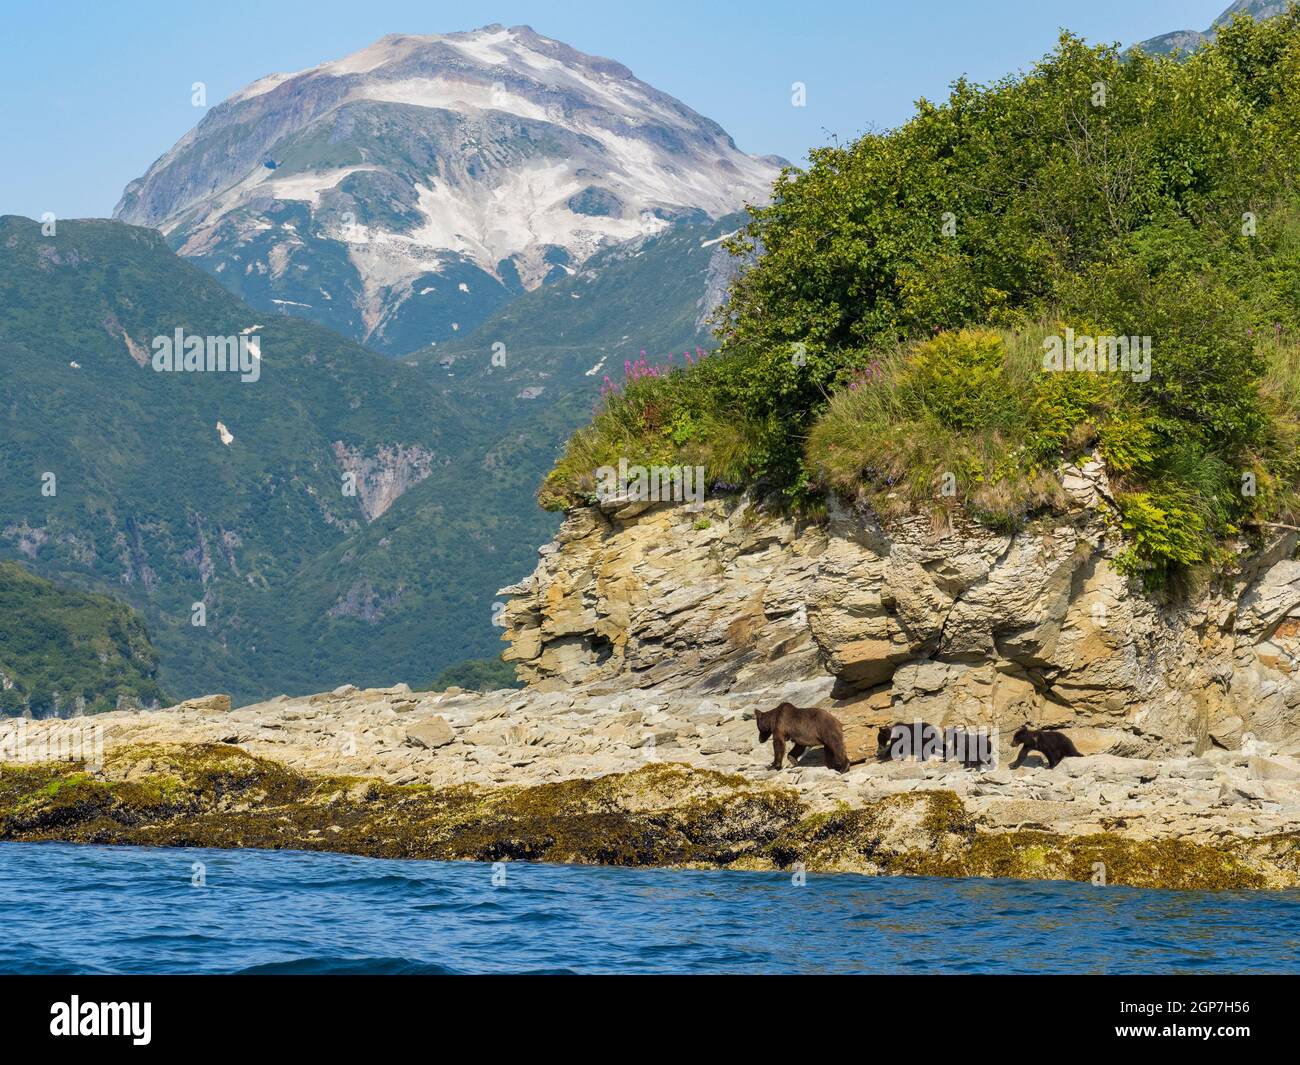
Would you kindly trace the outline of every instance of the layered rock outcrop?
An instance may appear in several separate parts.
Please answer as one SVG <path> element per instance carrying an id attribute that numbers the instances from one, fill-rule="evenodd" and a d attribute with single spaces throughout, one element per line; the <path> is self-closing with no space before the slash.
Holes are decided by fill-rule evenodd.
<path id="1" fill-rule="evenodd" d="M 657 688 L 755 694 L 776 684 L 804 683 L 808 698 L 832 709 L 864 743 L 874 725 L 905 719 L 1012 730 L 1021 723 L 1070 728 L 1082 750 L 1148 757 L 1189 755 L 1257 740 L 1284 744 L 1300 738 L 1300 572 L 1296 533 L 1283 530 L 1263 551 L 1243 552 L 1231 572 L 1190 593 L 1150 595 L 1115 565 L 1123 544 L 1108 515 L 1109 488 L 1100 464 L 1064 470 L 1064 484 L 1075 505 L 1070 514 L 1004 535 L 968 523 L 956 512 L 941 530 L 926 516 L 883 525 L 869 512 L 833 503 L 826 521 L 804 524 L 767 513 L 748 499 L 711 501 L 697 508 L 622 502 L 573 511 L 529 578 L 506 590 L 507 656 L 535 688 Z"/>

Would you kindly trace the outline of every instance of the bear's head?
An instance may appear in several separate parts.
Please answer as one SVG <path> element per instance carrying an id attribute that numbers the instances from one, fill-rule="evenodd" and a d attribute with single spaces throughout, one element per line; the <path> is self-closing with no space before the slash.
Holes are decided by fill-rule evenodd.
<path id="1" fill-rule="evenodd" d="M 886 753 L 891 745 L 892 735 L 892 726 L 883 726 L 879 728 L 877 735 L 877 743 L 878 753 Z"/>

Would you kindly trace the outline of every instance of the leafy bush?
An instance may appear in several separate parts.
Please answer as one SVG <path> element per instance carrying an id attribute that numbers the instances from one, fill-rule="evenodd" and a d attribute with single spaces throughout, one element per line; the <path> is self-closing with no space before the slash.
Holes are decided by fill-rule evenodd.
<path id="1" fill-rule="evenodd" d="M 882 510 L 933 505 L 945 473 L 974 515 L 1002 527 L 1060 501 L 1055 466 L 1094 446 L 1106 460 L 1131 548 L 1124 561 L 1156 582 L 1170 569 L 1216 560 L 1221 539 L 1256 524 L 1293 519 L 1299 479 L 1294 355 L 1268 349 L 1300 328 L 1300 189 L 1293 161 L 1300 153 L 1300 7 L 1269 21 L 1236 18 L 1214 41 L 1183 61 L 1089 45 L 1069 34 L 1030 73 L 981 87 L 959 79 L 942 105 L 923 100 L 904 127 L 811 152 L 808 170 L 783 173 L 770 206 L 756 209 L 731 249 L 759 259 L 735 281 L 718 327 L 723 346 L 708 368 L 641 383 L 612 400 L 571 444 L 545 489 L 554 506 L 581 499 L 584 472 L 616 455 L 674 457 L 720 451 L 729 476 L 806 505 L 827 487 L 843 492 L 866 491 Z M 1151 337 L 1151 374 L 1042 373 L 1038 343 L 1056 320 L 1090 335 Z"/>
<path id="2" fill-rule="evenodd" d="M 603 404 L 590 423 L 572 436 L 563 455 L 541 489 L 538 501 L 550 510 L 593 502 L 596 495 L 596 471 L 602 467 L 618 467 L 621 459 L 631 466 L 704 466 L 709 484 L 747 484 L 763 466 L 767 425 L 745 415 L 741 397 L 753 364 L 746 351 L 734 350 L 724 355 L 701 355 L 689 364 L 643 367 L 628 362 L 625 383 L 619 387 L 607 378 Z"/>

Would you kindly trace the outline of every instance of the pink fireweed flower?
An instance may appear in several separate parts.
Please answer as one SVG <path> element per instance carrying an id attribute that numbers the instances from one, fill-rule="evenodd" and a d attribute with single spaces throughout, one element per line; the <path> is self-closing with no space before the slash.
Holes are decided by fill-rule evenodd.
<path id="1" fill-rule="evenodd" d="M 861 387 L 872 383 L 883 377 L 884 371 L 882 362 L 877 359 L 858 371 L 848 385 L 849 391 L 856 391 Z"/>

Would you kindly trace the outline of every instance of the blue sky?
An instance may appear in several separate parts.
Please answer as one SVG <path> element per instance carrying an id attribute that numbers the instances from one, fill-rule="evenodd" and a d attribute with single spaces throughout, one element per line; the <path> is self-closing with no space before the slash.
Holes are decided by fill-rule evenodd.
<path id="1" fill-rule="evenodd" d="M 1026 67 L 1051 47 L 1061 26 L 1091 39 L 1131 43 L 1172 29 L 1207 28 L 1228 0 L 935 0 L 887 3 L 870 0 L 732 0 L 662 0 L 634 5 L 626 0 L 456 0 L 315 0 L 309 3 L 251 0 L 190 4 L 167 0 L 4 0 L 0 16 L 0 214 L 108 216 L 122 190 L 203 116 L 190 102 L 192 82 L 204 81 L 212 105 L 262 74 L 305 68 L 359 49 L 385 33 L 446 33 L 491 23 L 524 24 L 581 50 L 614 58 L 650 83 L 724 125 L 744 150 L 801 159 L 808 147 L 903 122 L 919 96 L 940 97 L 958 74 L 983 82 Z M 790 88 L 795 81 L 807 84 L 807 107 L 791 107 Z"/>

